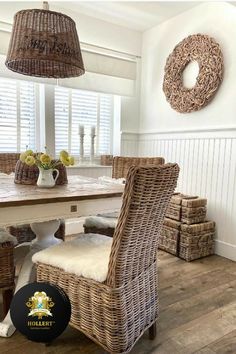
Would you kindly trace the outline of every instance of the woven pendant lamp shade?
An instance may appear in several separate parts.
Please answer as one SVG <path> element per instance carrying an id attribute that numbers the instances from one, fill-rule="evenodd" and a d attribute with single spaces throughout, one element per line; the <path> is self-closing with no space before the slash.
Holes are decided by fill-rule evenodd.
<path id="1" fill-rule="evenodd" d="M 43 9 L 32 9 L 30 10 L 23 10 L 16 13 L 14 20 L 13 28 L 6 62 L 8 69 L 21 74 L 32 76 L 48 78 L 65 78 L 79 76 L 85 73 L 75 22 L 69 17 L 60 13 Z"/>

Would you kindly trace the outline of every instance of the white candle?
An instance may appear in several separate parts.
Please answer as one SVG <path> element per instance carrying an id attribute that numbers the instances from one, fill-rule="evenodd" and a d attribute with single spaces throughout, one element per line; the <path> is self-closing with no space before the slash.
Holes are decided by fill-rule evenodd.
<path id="1" fill-rule="evenodd" d="M 79 124 L 79 135 L 84 135 L 84 125 Z"/>
<path id="2" fill-rule="evenodd" d="M 91 136 L 95 136 L 96 128 L 95 126 L 91 126 Z"/>

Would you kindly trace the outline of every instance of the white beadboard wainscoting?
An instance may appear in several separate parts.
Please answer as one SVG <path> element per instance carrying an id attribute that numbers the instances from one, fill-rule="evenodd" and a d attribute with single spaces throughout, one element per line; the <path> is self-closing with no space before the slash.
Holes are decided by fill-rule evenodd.
<path id="1" fill-rule="evenodd" d="M 236 261 L 236 156 L 236 127 L 226 129 L 220 129 L 197 131 L 168 132 L 139 134 L 139 145 L 138 154 L 141 156 L 163 156 L 167 162 L 177 162 L 180 167 L 180 175 L 177 190 L 181 192 L 208 198 L 208 219 L 216 221 L 217 226 L 216 245 L 216 253 Z"/>
<path id="2" fill-rule="evenodd" d="M 138 133 L 128 132 L 122 132 L 121 135 L 121 156 L 138 156 L 139 148 L 139 135 Z"/>

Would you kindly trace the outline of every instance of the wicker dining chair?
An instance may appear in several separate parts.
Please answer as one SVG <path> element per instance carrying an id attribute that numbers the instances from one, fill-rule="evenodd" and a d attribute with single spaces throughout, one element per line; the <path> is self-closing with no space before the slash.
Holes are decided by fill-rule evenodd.
<path id="1" fill-rule="evenodd" d="M 15 168 L 16 164 L 19 159 L 20 155 L 19 153 L 0 153 L 0 171 L 1 173 L 10 174 L 13 172 L 15 172 Z"/>
<path id="2" fill-rule="evenodd" d="M 65 256 L 65 248 L 69 247 L 68 242 L 49 248 L 34 255 L 33 260 L 36 264 L 37 270 L 37 281 L 46 282 L 60 286 L 68 295 L 72 305 L 71 325 L 83 333 L 110 353 L 128 353 L 147 329 L 153 340 L 158 313 L 157 260 L 158 240 L 166 209 L 177 183 L 179 168 L 177 164 L 167 164 L 162 166 L 140 167 L 131 167 L 128 173 L 123 198 L 121 211 L 113 239 L 103 235 L 102 240 L 106 245 L 110 240 L 110 250 L 107 257 L 100 253 L 98 244 L 91 243 L 92 248 L 99 253 L 99 259 L 104 261 L 107 267 L 104 281 L 100 282 L 91 278 L 76 275 L 81 270 L 77 262 L 88 262 L 88 269 L 94 267 L 98 268 L 98 264 L 94 264 L 94 253 L 90 254 L 89 249 L 81 256 L 80 239 L 82 243 L 87 239 L 98 236 L 98 240 L 102 235 L 94 235 L 79 236 L 76 240 L 78 244 L 76 252 L 80 252 L 80 256 L 71 259 Z M 71 263 L 76 271 L 72 272 L 66 271 Z M 62 265 L 64 259 L 66 263 L 64 270 Z M 47 262 L 42 262 L 42 259 L 47 259 Z M 72 251 L 75 252 L 75 245 Z"/>
<path id="3" fill-rule="evenodd" d="M 117 178 L 115 179 L 122 178 L 126 178 L 128 173 L 129 168 L 132 166 L 138 166 L 157 165 L 161 165 L 165 163 L 165 161 L 163 157 L 133 157 L 115 156 L 114 158 L 113 156 L 112 169 L 112 178 Z"/>
<path id="4" fill-rule="evenodd" d="M 126 178 L 128 171 L 131 166 L 164 165 L 165 161 L 163 157 L 134 157 L 114 156 L 112 163 L 112 178 Z M 86 218 L 83 226 L 85 233 L 96 233 L 105 235 L 113 237 L 119 213 L 115 212 L 116 213 L 112 213 L 100 214 L 96 216 L 91 216 Z"/>

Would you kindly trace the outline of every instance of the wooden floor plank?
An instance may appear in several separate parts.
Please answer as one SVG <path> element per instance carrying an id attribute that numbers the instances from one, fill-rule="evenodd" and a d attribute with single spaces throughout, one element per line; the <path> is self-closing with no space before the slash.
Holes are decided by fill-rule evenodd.
<path id="1" fill-rule="evenodd" d="M 235 354 L 236 352 L 236 330 L 235 330 L 231 332 L 218 340 L 212 343 L 204 349 L 212 350 L 211 351 L 215 354 L 228 354 L 230 353 Z"/>
<path id="2" fill-rule="evenodd" d="M 160 275 L 159 279 L 159 283 L 162 283 L 160 295 L 160 300 L 162 308 L 164 308 L 169 305 L 183 300 L 205 291 L 223 284 L 226 284 L 234 280 L 236 275 L 228 273 L 223 270 L 218 269 L 216 270 L 208 271 L 188 279 L 187 280 L 182 277 L 176 277 L 175 283 L 167 281 L 167 285 L 165 286 L 162 284 L 166 284 L 164 279 Z"/>
<path id="3" fill-rule="evenodd" d="M 236 354 L 236 348 L 236 263 L 218 256 L 212 256 L 194 262 L 188 263 L 164 252 L 159 252 L 160 316 L 158 326 L 158 331 L 155 340 L 150 341 L 146 332 L 132 350 L 130 354 L 191 354 L 195 353 L 202 354 Z M 14 334 L 11 338 L 0 338 L 0 354 L 77 354 L 105 354 L 105 351 L 95 344 L 84 335 L 69 326 L 64 333 L 48 347 L 38 343 L 31 342 L 18 333 Z"/>
<path id="4" fill-rule="evenodd" d="M 235 301 L 236 299 L 236 279 L 235 281 L 221 285 L 221 286 L 212 288 L 207 291 L 205 291 L 188 298 L 170 305 L 163 309 L 160 302 L 160 312 L 159 331 L 163 332 L 167 332 L 169 330 L 180 326 L 195 319 L 213 311 Z"/>
<path id="5" fill-rule="evenodd" d="M 183 353 L 189 354 L 195 352 L 215 341 L 220 339 L 227 334 L 235 330 L 236 324 L 236 301 L 234 303 L 224 306 L 205 315 L 184 325 L 179 327 L 171 332 L 171 338 L 175 341 L 182 346 Z"/>

